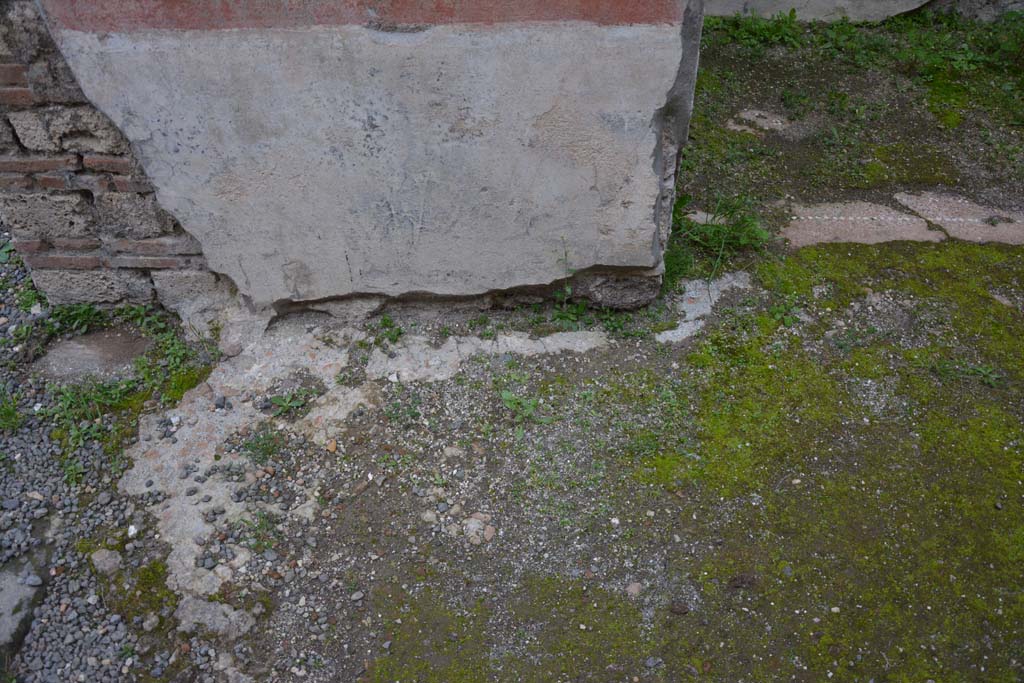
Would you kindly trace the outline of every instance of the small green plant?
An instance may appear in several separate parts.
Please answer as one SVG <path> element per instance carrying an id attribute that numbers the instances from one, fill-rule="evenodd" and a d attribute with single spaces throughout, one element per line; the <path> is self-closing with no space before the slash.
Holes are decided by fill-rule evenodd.
<path id="1" fill-rule="evenodd" d="M 270 401 L 274 408 L 272 414 L 274 417 L 278 417 L 291 414 L 299 410 L 307 405 L 309 398 L 313 397 L 313 392 L 307 389 L 298 389 L 298 390 L 281 395 L 271 397 Z"/>
<path id="2" fill-rule="evenodd" d="M 710 216 L 700 223 L 685 216 L 689 198 L 683 197 L 677 203 L 674 214 L 673 228 L 665 258 L 666 270 L 664 279 L 666 291 L 673 291 L 682 279 L 698 275 L 711 279 L 717 277 L 729 260 L 745 253 L 761 253 L 772 239 L 772 234 L 762 227 L 760 218 L 754 209 L 752 200 L 746 196 L 718 197 Z"/>
<path id="3" fill-rule="evenodd" d="M 246 543 L 251 549 L 257 552 L 262 552 L 272 548 L 280 538 L 275 526 L 274 520 L 267 512 L 257 512 L 252 519 L 243 519 L 242 523 L 247 529 L 249 533 Z"/>
<path id="4" fill-rule="evenodd" d="M 70 487 L 74 487 L 80 484 L 85 472 L 85 467 L 78 458 L 69 457 L 64 459 L 62 466 L 63 475 L 65 483 Z"/>
<path id="5" fill-rule="evenodd" d="M 242 449 L 254 463 L 262 465 L 274 458 L 285 445 L 285 439 L 283 435 L 276 431 L 265 427 L 259 430 L 242 444 Z"/>
<path id="6" fill-rule="evenodd" d="M 756 54 L 762 54 L 769 48 L 778 46 L 792 49 L 800 47 L 808 43 L 804 28 L 797 19 L 796 10 L 794 9 L 787 13 L 779 13 L 769 19 L 763 19 L 752 15 L 737 14 L 731 17 L 721 18 L 710 17 L 706 19 L 709 41 L 730 42 L 747 48 Z"/>
<path id="7" fill-rule="evenodd" d="M 996 369 L 990 366 L 968 366 L 961 371 L 964 375 L 976 378 L 983 384 L 991 388 L 997 388 L 1004 379 L 1002 375 L 998 373 Z"/>
<path id="8" fill-rule="evenodd" d="M 521 424 L 527 422 L 534 422 L 540 424 L 549 424 L 554 422 L 554 418 L 549 416 L 542 415 L 539 411 L 539 400 L 535 398 L 521 397 L 517 396 L 512 392 L 508 390 L 503 390 L 500 394 L 504 406 L 512 412 L 514 419 L 517 424 Z"/>
<path id="9" fill-rule="evenodd" d="M 23 422 L 23 416 L 18 409 L 18 401 L 16 395 L 10 395 L 6 393 L 0 395 L 0 431 L 8 431 L 12 432 L 17 430 Z"/>
<path id="10" fill-rule="evenodd" d="M 788 298 L 784 301 L 776 304 L 770 307 L 769 313 L 775 321 L 779 322 L 785 326 L 790 327 L 798 322 L 801 309 L 797 304 L 795 298 Z"/>
<path id="11" fill-rule="evenodd" d="M 25 312 L 30 312 L 35 305 L 45 306 L 46 302 L 45 297 L 28 282 L 16 291 L 15 298 L 15 302 L 18 308 Z"/>
<path id="12" fill-rule="evenodd" d="M 10 241 L 6 241 L 0 248 L 0 264 L 5 264 L 9 262 L 11 257 L 14 253 L 13 248 L 13 243 Z"/>
<path id="13" fill-rule="evenodd" d="M 76 304 L 56 306 L 51 309 L 49 318 L 47 322 L 47 331 L 51 334 L 65 334 L 69 333 L 78 335 L 87 333 L 91 329 L 101 328 L 109 324 L 108 316 L 91 304 Z"/>
<path id="14" fill-rule="evenodd" d="M 376 332 L 374 339 L 374 346 L 383 347 L 389 344 L 396 344 L 405 333 L 404 329 L 396 324 L 394 320 L 388 315 L 384 314 L 375 328 Z"/>

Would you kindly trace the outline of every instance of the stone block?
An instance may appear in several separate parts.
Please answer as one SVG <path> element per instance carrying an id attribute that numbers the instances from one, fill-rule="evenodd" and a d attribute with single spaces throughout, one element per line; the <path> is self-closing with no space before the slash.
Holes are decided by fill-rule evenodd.
<path id="1" fill-rule="evenodd" d="M 29 110 L 9 113 L 8 118 L 21 145 L 29 150 L 39 152 L 60 152 L 60 142 L 51 137 L 46 120 L 46 113 L 42 110 Z"/>
<path id="2" fill-rule="evenodd" d="M 572 279 L 572 293 L 575 298 L 583 299 L 600 306 L 629 310 L 640 308 L 659 296 L 662 282 L 662 272 L 659 268 L 646 271 L 623 273 L 580 273 Z"/>
<path id="3" fill-rule="evenodd" d="M 63 270 L 35 269 L 31 274 L 36 287 L 45 293 L 51 304 L 59 305 L 77 303 L 111 304 L 126 303 L 142 304 L 151 302 L 153 294 L 152 284 L 148 276 L 137 271 L 92 270 Z"/>
<path id="4" fill-rule="evenodd" d="M 81 153 L 122 154 L 129 149 L 122 135 L 107 118 L 90 106 L 57 106 L 13 113 L 8 117 L 21 144 L 30 150 L 40 152 L 51 152 L 64 151 Z"/>
<path id="5" fill-rule="evenodd" d="M 153 272 L 151 276 L 157 298 L 162 305 L 178 314 L 186 327 L 194 329 L 200 334 L 208 333 L 211 323 L 220 318 L 222 313 L 236 303 L 233 288 L 223 279 L 206 270 L 159 270 Z"/>
<path id="6" fill-rule="evenodd" d="M 773 17 L 780 13 L 787 13 L 795 7 L 800 19 L 807 21 L 815 20 L 834 21 L 846 18 L 852 21 L 877 21 L 919 8 L 927 4 L 929 0 L 802 0 L 798 3 L 794 0 L 705 0 L 705 9 L 707 14 L 713 16 L 733 16 L 737 14 L 748 14 L 764 17 Z"/>
<path id="7" fill-rule="evenodd" d="M 244 296 L 264 311 L 284 302 L 320 301 L 357 294 L 391 296 L 419 293 L 461 296 L 552 284 L 574 271 L 658 269 L 673 196 L 675 152 L 685 139 L 691 109 L 702 15 L 700 0 L 617 2 L 598 0 L 457 1 L 411 0 L 373 5 L 353 0 L 197 2 L 186 8 L 174 0 L 146 2 L 41 0 L 54 34 L 84 92 L 131 140 L 164 208 L 199 240 L 212 270 L 230 276 Z M 595 291 L 611 292 L 623 283 L 605 283 Z M 645 282 L 641 297 L 651 297 L 657 289 Z"/>
<path id="8" fill-rule="evenodd" d="M 31 63 L 39 54 L 52 47 L 53 43 L 35 4 L 32 0 L 6 0 L 0 7 L 0 26 L 3 30 L 4 45 L 11 56 L 21 63 L 26 64 Z"/>
<path id="9" fill-rule="evenodd" d="M 173 219 L 160 208 L 152 195 L 141 195 L 133 193 L 110 192 L 96 197 L 95 204 L 97 216 L 97 230 L 99 234 L 110 237 L 130 238 L 136 240 L 157 237 L 173 231 Z"/>
<path id="10" fill-rule="evenodd" d="M 21 193 L 17 194 L 0 194 L 0 216 L 9 228 L 16 239 L 38 239 L 51 240 L 55 238 L 77 238 L 91 236 L 94 223 L 91 206 L 82 196 L 75 194 L 60 195 L 37 193 Z"/>

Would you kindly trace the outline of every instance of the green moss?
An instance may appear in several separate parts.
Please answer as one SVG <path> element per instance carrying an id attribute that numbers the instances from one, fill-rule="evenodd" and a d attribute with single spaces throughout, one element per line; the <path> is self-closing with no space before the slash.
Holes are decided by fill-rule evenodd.
<path id="1" fill-rule="evenodd" d="M 165 402 L 174 403 L 180 402 L 185 393 L 199 385 L 207 379 L 212 371 L 212 366 L 206 365 L 202 366 L 187 366 L 171 375 L 162 393 Z"/>
<path id="2" fill-rule="evenodd" d="M 861 179 L 853 183 L 853 186 L 865 189 L 891 185 L 955 185 L 958 180 L 958 173 L 950 157 L 940 149 L 931 145 L 907 142 L 900 142 L 874 146 L 869 150 L 870 160 L 862 168 Z"/>
<path id="3" fill-rule="evenodd" d="M 698 461 L 690 467 L 690 477 L 722 495 L 735 495 L 761 489 L 781 467 L 795 466 L 807 451 L 815 449 L 822 437 L 837 429 L 842 419 L 844 396 L 836 381 L 818 363 L 796 350 L 772 344 L 771 323 L 762 319 L 757 333 L 730 346 L 725 361 L 711 365 L 705 379 L 700 408 L 697 413 Z M 705 360 L 720 352 L 718 347 L 707 348 L 715 342 L 706 342 L 703 352 Z"/>
<path id="4" fill-rule="evenodd" d="M 558 680 L 621 680 L 622 672 L 640 671 L 652 648 L 652 642 L 642 625 L 642 615 L 638 607 L 620 595 L 614 595 L 578 580 L 567 580 L 549 577 L 531 577 L 522 587 L 512 607 L 513 614 L 520 628 L 532 634 L 526 655 L 506 664 L 513 673 L 508 680 L 544 682 Z"/>
<path id="5" fill-rule="evenodd" d="M 880 380 L 892 375 L 890 354 L 887 348 L 877 347 L 857 348 L 850 351 L 846 359 L 840 366 L 850 376 L 862 379 Z"/>
<path id="6" fill-rule="evenodd" d="M 713 496 L 757 491 L 758 504 L 739 506 L 696 533 L 717 537 L 719 544 L 699 562 L 695 577 L 701 589 L 701 615 L 663 623 L 665 638 L 677 632 L 680 644 L 664 655 L 669 671 L 690 665 L 718 680 L 739 679 L 1013 681 L 1020 675 L 1014 656 L 1024 642 L 1024 598 L 1017 589 L 1024 550 L 1024 509 L 1019 504 L 1024 463 L 1024 418 L 1018 381 L 988 385 L 963 369 L 981 361 L 1020 371 L 1011 349 L 1024 332 L 1021 313 L 992 299 L 993 288 L 1019 289 L 1024 279 L 1022 249 L 952 243 L 940 245 L 833 246 L 808 249 L 760 268 L 761 280 L 783 294 L 811 297 L 813 287 L 826 287 L 816 311 L 826 319 L 869 289 L 895 291 L 918 302 L 915 311 L 929 314 L 936 343 L 904 350 L 883 336 L 867 337 L 846 348 L 828 348 L 812 357 L 801 345 L 779 339 L 763 321 L 735 330 L 712 332 L 694 355 L 706 377 L 697 414 L 698 453 L 712 459 L 701 473 Z M 901 408 L 892 416 L 863 418 L 839 387 L 847 378 L 893 378 Z"/>
<path id="7" fill-rule="evenodd" d="M 869 290 L 899 292 L 932 303 L 936 313 L 945 316 L 957 335 L 959 343 L 987 363 L 1024 380 L 1024 354 L 1019 353 L 1019 340 L 1024 332 L 1024 318 L 1018 310 L 1001 303 L 991 295 L 996 289 L 1017 287 L 1024 276 L 1024 248 L 1001 245 L 979 245 L 951 240 L 940 244 L 902 243 L 883 245 L 824 245 L 806 248 L 786 260 L 765 261 L 757 267 L 757 275 L 765 286 L 784 295 L 811 297 L 815 286 L 825 287 L 829 295 L 820 304 L 838 311 Z"/>
<path id="8" fill-rule="evenodd" d="M 115 575 L 104 588 L 103 597 L 106 605 L 129 622 L 136 616 L 144 617 L 150 613 L 160 615 L 163 608 L 169 608 L 172 612 L 178 601 L 177 595 L 167 586 L 168 568 L 163 560 L 154 560 L 135 570 L 126 570 Z M 169 627 L 169 623 L 161 617 L 161 628 Z"/>
<path id="9" fill-rule="evenodd" d="M 948 129 L 954 129 L 960 126 L 964 118 L 964 112 L 969 104 L 970 95 L 966 87 L 947 75 L 940 75 L 932 80 L 928 85 L 928 94 L 927 101 L 929 110 L 933 113 L 941 125 Z"/>
<path id="10" fill-rule="evenodd" d="M 389 654 L 376 660 L 367 674 L 368 680 L 389 683 L 396 681 L 418 681 L 422 683 L 453 683 L 488 680 L 489 663 L 486 644 L 482 637 L 487 619 L 487 610 L 478 605 L 468 609 L 455 609 L 444 603 L 442 598 L 432 593 L 410 596 L 396 589 L 373 596 L 378 607 L 385 615 L 392 644 Z"/>

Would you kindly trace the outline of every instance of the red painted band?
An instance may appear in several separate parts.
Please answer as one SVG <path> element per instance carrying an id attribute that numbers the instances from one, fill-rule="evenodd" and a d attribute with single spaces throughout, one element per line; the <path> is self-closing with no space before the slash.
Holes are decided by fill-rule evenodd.
<path id="1" fill-rule="evenodd" d="M 461 23 L 484 24 L 548 21 L 583 21 L 606 25 L 675 23 L 681 20 L 686 0 L 41 0 L 52 24 L 59 28 L 91 32 L 124 32 L 146 29 L 194 29 L 291 28 L 322 25 L 432 25 Z"/>

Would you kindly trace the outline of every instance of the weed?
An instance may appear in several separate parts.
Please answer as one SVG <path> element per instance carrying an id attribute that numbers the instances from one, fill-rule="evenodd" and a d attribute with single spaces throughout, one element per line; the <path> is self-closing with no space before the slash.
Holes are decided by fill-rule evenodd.
<path id="1" fill-rule="evenodd" d="M 63 477 L 65 482 L 68 486 L 73 488 L 79 484 L 85 472 L 85 467 L 78 458 L 72 458 L 70 457 L 63 460 L 62 465 Z"/>
<path id="2" fill-rule="evenodd" d="M 797 305 L 795 297 L 787 297 L 784 301 L 771 306 L 769 312 L 773 320 L 781 323 L 787 327 L 794 325 L 799 319 L 801 308 Z"/>
<path id="3" fill-rule="evenodd" d="M 722 18 L 708 17 L 705 21 L 708 42 L 729 42 L 737 44 L 758 55 L 773 47 L 798 48 L 806 44 L 808 39 L 803 26 L 798 22 L 795 8 L 787 13 L 780 13 L 769 19 L 763 19 L 755 16 L 738 14 L 732 17 Z"/>
<path id="4" fill-rule="evenodd" d="M 396 344 L 405 333 L 404 329 L 396 324 L 394 320 L 389 315 L 385 314 L 381 318 L 379 322 L 376 326 L 371 326 L 370 330 L 375 333 L 373 344 L 379 347 L 383 347 L 389 344 Z"/>
<path id="5" fill-rule="evenodd" d="M 264 428 L 259 430 L 242 444 L 242 449 L 253 462 L 262 465 L 273 459 L 285 444 L 285 437 L 278 432 L 268 428 Z"/>
<path id="6" fill-rule="evenodd" d="M 25 312 L 30 312 L 35 305 L 45 306 L 46 300 L 44 296 L 30 283 L 26 283 L 15 293 L 15 301 L 18 308 Z"/>
<path id="7" fill-rule="evenodd" d="M 685 197 L 677 203 L 669 246 L 665 257 L 666 261 L 665 285 L 666 291 L 674 291 L 683 278 L 698 274 L 709 279 L 717 277 L 729 260 L 744 253 L 761 252 L 772 238 L 771 233 L 762 227 L 760 219 L 753 207 L 753 201 L 746 197 L 719 197 L 709 218 L 704 222 L 693 221 L 684 214 L 689 199 Z"/>
<path id="8" fill-rule="evenodd" d="M 6 241 L 0 248 L 0 264 L 5 264 L 9 262 L 11 257 L 14 253 L 13 248 L 13 243 L 10 241 Z"/>
<path id="9" fill-rule="evenodd" d="M 781 100 L 788 113 L 791 120 L 799 120 L 805 117 L 813 108 L 813 103 L 811 97 L 807 93 L 786 89 L 781 94 Z"/>
<path id="10" fill-rule="evenodd" d="M 272 414 L 274 417 L 278 417 L 291 414 L 306 406 L 310 398 L 314 396 L 314 392 L 307 389 L 300 389 L 283 395 L 271 396 L 270 401 L 274 407 Z"/>
<path id="11" fill-rule="evenodd" d="M 985 385 L 991 388 L 997 387 L 1002 381 L 1005 378 L 1000 374 L 992 366 L 969 366 L 963 369 L 963 372 L 966 376 L 975 377 Z"/>
<path id="12" fill-rule="evenodd" d="M 500 394 L 502 401 L 506 408 L 513 412 L 515 423 L 520 424 L 526 422 L 534 422 L 540 424 L 549 424 L 554 422 L 554 418 L 549 416 L 544 416 L 539 413 L 539 400 L 535 398 L 520 397 L 508 390 L 503 390 Z"/>
<path id="13" fill-rule="evenodd" d="M 5 393 L 0 396 L 0 431 L 6 431 L 13 432 L 17 430 L 23 422 L 24 416 L 18 411 L 18 396 Z"/>
<path id="14" fill-rule="evenodd" d="M 256 512 L 252 519 L 243 519 L 242 524 L 247 528 L 249 535 L 245 542 L 253 551 L 262 552 L 272 548 L 280 538 L 275 526 L 275 521 L 267 512 Z"/>
<path id="15" fill-rule="evenodd" d="M 47 321 L 47 332 L 52 335 L 59 334 L 73 334 L 78 335 L 87 333 L 91 329 L 101 328 L 109 324 L 110 320 L 106 314 L 91 304 L 75 304 L 69 305 L 54 306 Z"/>

